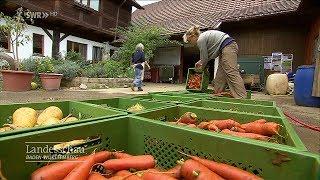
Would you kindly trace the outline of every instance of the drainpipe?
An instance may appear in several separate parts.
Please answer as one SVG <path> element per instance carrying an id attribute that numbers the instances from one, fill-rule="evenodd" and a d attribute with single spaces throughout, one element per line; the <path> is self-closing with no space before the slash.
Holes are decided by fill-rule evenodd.
<path id="1" fill-rule="evenodd" d="M 116 25 L 115 30 L 118 26 L 118 22 L 119 18 L 120 9 L 122 6 L 126 1 L 127 0 L 123 0 L 123 1 L 118 8 L 117 14 Z M 116 31 L 115 33 L 114 40 L 116 40 L 116 35 L 117 37 Z"/>

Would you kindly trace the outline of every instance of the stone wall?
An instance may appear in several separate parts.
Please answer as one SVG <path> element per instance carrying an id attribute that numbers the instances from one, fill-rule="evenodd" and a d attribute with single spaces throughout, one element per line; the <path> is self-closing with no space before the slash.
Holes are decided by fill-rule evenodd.
<path id="1" fill-rule="evenodd" d="M 78 87 L 82 84 L 84 84 L 90 89 L 100 89 L 118 87 L 126 87 L 130 85 L 133 81 L 133 79 L 129 78 L 93 78 L 81 77 L 77 77 L 73 79 L 70 84 L 73 87 Z"/>

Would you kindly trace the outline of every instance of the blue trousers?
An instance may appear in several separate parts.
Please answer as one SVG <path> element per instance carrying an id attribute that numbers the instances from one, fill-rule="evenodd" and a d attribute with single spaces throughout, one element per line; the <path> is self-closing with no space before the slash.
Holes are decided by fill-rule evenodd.
<path id="1" fill-rule="evenodd" d="M 135 68 L 135 77 L 133 83 L 135 87 L 142 87 L 142 79 L 141 81 L 142 74 L 142 70 L 138 68 Z"/>

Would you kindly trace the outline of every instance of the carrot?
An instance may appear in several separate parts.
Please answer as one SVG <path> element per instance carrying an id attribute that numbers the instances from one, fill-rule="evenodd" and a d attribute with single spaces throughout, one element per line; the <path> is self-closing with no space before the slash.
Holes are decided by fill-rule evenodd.
<path id="1" fill-rule="evenodd" d="M 187 126 L 187 127 L 196 128 L 198 127 L 194 124 L 190 124 L 188 125 Z"/>
<path id="2" fill-rule="evenodd" d="M 153 170 L 149 170 L 145 171 L 142 175 L 141 179 L 146 180 L 177 180 L 177 179 L 164 172 L 161 172 Z"/>
<path id="3" fill-rule="evenodd" d="M 208 129 L 208 126 L 211 124 L 208 122 L 203 122 L 199 123 L 197 127 L 201 129 Z"/>
<path id="4" fill-rule="evenodd" d="M 88 178 L 92 167 L 95 163 L 95 159 L 93 154 L 92 154 L 82 163 L 75 167 L 64 179 L 65 180 L 87 180 Z"/>
<path id="5" fill-rule="evenodd" d="M 272 122 L 267 122 L 269 123 L 263 123 L 265 124 L 259 123 L 254 123 L 248 124 L 242 128 L 246 131 L 244 132 L 260 134 L 261 135 L 272 136 L 278 133 L 280 129 L 280 125 L 276 123 Z"/>
<path id="6" fill-rule="evenodd" d="M 258 134 L 252 133 L 247 133 L 235 132 L 228 129 L 225 129 L 221 131 L 223 133 L 234 136 L 248 138 L 253 139 L 267 141 L 271 139 L 269 137 Z"/>
<path id="7" fill-rule="evenodd" d="M 90 173 L 88 180 L 105 180 L 108 178 L 106 178 L 99 173 L 95 172 L 91 172 L 93 173 Z"/>
<path id="8" fill-rule="evenodd" d="M 168 122 L 168 123 L 176 125 L 187 126 L 188 124 L 183 123 L 179 122 Z"/>
<path id="9" fill-rule="evenodd" d="M 80 164 L 88 158 L 90 156 L 83 156 L 76 159 L 70 159 L 55 163 L 47 165 L 38 169 L 31 174 L 31 179 L 34 180 L 45 180 L 62 179 L 68 175 L 76 166 Z M 95 163 L 100 163 L 105 161 L 111 157 L 111 153 L 107 151 L 102 151 L 94 154 L 95 159 Z"/>
<path id="10" fill-rule="evenodd" d="M 126 153 L 118 152 L 113 152 L 112 154 L 114 158 L 118 159 L 129 158 L 127 157 L 132 157 L 132 155 Z"/>
<path id="11" fill-rule="evenodd" d="M 225 129 L 231 129 L 233 127 L 240 127 L 240 124 L 232 119 L 229 119 L 225 120 L 214 120 L 209 122 L 215 124 L 218 128 L 222 130 Z"/>
<path id="12" fill-rule="evenodd" d="M 211 123 L 207 126 L 208 130 L 213 131 L 219 131 L 219 128 L 213 123 Z"/>
<path id="13" fill-rule="evenodd" d="M 165 172 L 167 172 L 169 176 L 179 179 L 181 176 L 180 172 L 181 168 L 181 165 L 178 165 L 172 168 L 167 171 Z"/>
<path id="14" fill-rule="evenodd" d="M 181 176 L 185 178 L 185 180 L 209 180 L 207 179 L 214 180 L 223 180 L 223 178 L 218 175 L 210 170 L 206 167 L 200 163 L 194 160 L 190 159 L 183 162 L 177 162 L 182 164 L 181 167 Z"/>
<path id="15" fill-rule="evenodd" d="M 245 130 L 239 127 L 232 127 L 230 130 L 232 131 L 245 133 Z"/>
<path id="16" fill-rule="evenodd" d="M 114 177 L 119 176 L 117 177 L 122 177 L 122 179 L 129 180 L 141 180 L 141 178 L 135 174 L 132 173 L 126 170 L 120 170 L 122 171 L 118 171 L 115 175 Z"/>
<path id="17" fill-rule="evenodd" d="M 267 122 L 265 119 L 261 119 L 251 122 L 243 124 L 241 124 L 241 128 L 244 129 L 248 126 L 250 126 L 252 124 L 257 124 L 255 123 L 262 124 L 263 124 Z"/>
<path id="18" fill-rule="evenodd" d="M 120 159 L 111 159 L 103 163 L 102 166 L 108 170 L 116 171 L 125 170 L 132 168 L 138 170 L 143 170 L 147 169 L 152 168 L 155 166 L 156 162 L 153 156 L 149 155 L 141 155 L 139 156 L 134 156 L 126 158 Z"/>
<path id="19" fill-rule="evenodd" d="M 197 121 L 197 115 L 194 113 L 190 112 L 186 112 L 185 114 L 181 116 L 177 122 L 179 122 L 187 124 L 195 124 Z"/>
<path id="20" fill-rule="evenodd" d="M 217 174 L 222 177 L 226 179 L 232 179 L 236 180 L 236 179 L 255 180 L 260 180 L 263 179 L 253 174 L 238 168 L 226 164 L 220 163 L 219 163 L 205 159 L 200 158 L 196 156 L 193 156 L 180 152 L 181 153 L 200 163 L 205 166 L 209 169 Z"/>

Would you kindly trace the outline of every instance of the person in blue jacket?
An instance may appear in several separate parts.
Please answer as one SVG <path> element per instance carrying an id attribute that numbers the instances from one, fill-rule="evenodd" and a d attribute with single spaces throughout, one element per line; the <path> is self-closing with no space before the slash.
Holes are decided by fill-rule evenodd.
<path id="1" fill-rule="evenodd" d="M 132 63 L 135 71 L 135 75 L 133 83 L 131 87 L 132 91 L 135 91 L 135 89 L 133 88 L 137 87 L 138 89 L 138 91 L 143 91 L 142 86 L 142 77 L 143 67 L 142 63 L 146 62 L 145 61 L 145 55 L 143 49 L 144 51 L 144 45 L 141 43 L 140 43 L 136 45 L 136 50 L 133 54 L 132 57 Z"/>

